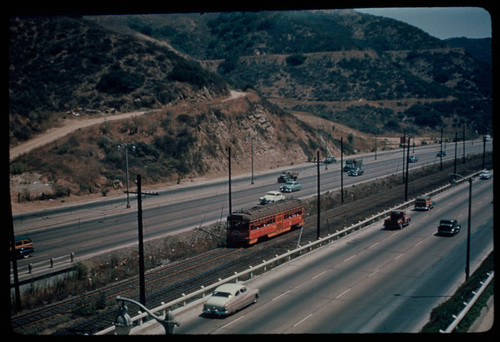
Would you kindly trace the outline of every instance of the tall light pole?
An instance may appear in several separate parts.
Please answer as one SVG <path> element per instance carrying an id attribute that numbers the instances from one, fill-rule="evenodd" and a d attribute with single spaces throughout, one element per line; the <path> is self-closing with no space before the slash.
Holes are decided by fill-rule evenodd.
<path id="1" fill-rule="evenodd" d="M 122 146 L 125 150 L 126 166 L 126 177 L 127 195 L 127 201 L 126 208 L 130 208 L 129 188 L 129 177 L 128 150 L 128 144 L 123 143 L 119 142 L 116 149 L 121 150 Z M 135 151 L 136 147 L 135 145 L 131 145 L 132 151 Z"/>
<path id="2" fill-rule="evenodd" d="M 465 277 L 466 282 L 469 278 L 470 272 L 470 242 L 471 220 L 471 212 L 472 190 L 472 176 L 471 176 L 467 178 L 459 174 L 454 173 L 450 175 L 452 176 L 450 183 L 454 184 L 455 182 L 455 177 L 459 177 L 462 179 L 467 179 L 469 183 L 469 190 L 468 213 L 468 222 L 467 235 L 466 254 Z"/>

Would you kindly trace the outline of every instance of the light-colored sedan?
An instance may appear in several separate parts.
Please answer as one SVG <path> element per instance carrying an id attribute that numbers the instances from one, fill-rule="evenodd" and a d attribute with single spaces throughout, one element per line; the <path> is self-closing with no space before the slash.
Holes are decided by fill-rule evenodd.
<path id="1" fill-rule="evenodd" d="M 240 283 L 229 283 L 218 286 L 205 303 L 203 307 L 203 313 L 210 315 L 218 315 L 216 316 L 228 315 L 245 307 L 254 303 L 256 303 L 259 296 L 259 290 L 248 288 L 244 285 Z"/>
<path id="2" fill-rule="evenodd" d="M 480 173 L 479 178 L 482 179 L 490 179 L 492 176 L 491 172 L 488 170 L 484 170 Z"/>
<path id="3" fill-rule="evenodd" d="M 259 198 L 259 203 L 262 204 L 266 204 L 275 202 L 280 200 L 284 200 L 285 198 L 283 194 L 279 191 L 268 191 L 265 196 Z"/>

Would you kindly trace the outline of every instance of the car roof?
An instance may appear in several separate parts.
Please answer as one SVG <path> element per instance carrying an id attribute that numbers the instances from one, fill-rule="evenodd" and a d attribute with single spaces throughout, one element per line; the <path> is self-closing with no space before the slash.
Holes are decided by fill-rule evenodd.
<path id="1" fill-rule="evenodd" d="M 214 290 L 220 292 L 225 292 L 234 294 L 237 291 L 246 286 L 242 285 L 244 284 L 234 283 L 228 283 L 221 285 Z"/>

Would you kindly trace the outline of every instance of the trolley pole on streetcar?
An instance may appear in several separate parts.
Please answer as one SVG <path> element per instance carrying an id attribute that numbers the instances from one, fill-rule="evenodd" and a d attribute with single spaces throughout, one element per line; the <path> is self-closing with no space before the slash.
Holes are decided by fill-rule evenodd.
<path id="1" fill-rule="evenodd" d="M 317 152 L 317 239 L 321 238 L 320 237 L 320 176 L 319 149 Z"/>
<path id="2" fill-rule="evenodd" d="M 137 176 L 137 192 L 126 191 L 128 195 L 128 193 L 132 193 L 137 194 L 138 212 L 138 233 L 139 265 L 139 271 L 140 293 L 140 303 L 146 306 L 145 285 L 145 276 L 144 255 L 143 232 L 142 206 L 142 195 L 154 195 L 158 196 L 158 193 L 151 192 L 147 192 L 143 193 L 141 183 L 141 176 L 139 173 Z"/>

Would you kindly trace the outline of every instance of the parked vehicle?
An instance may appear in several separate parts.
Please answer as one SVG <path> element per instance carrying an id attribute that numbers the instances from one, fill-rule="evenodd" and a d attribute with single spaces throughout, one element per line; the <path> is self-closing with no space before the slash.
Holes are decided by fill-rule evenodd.
<path id="1" fill-rule="evenodd" d="M 287 181 L 285 184 L 280 187 L 280 191 L 283 192 L 289 192 L 300 191 L 302 187 L 301 184 L 296 181 Z"/>
<path id="2" fill-rule="evenodd" d="M 15 238 L 15 254 L 16 258 L 27 258 L 32 255 L 31 254 L 35 252 L 34 244 L 31 239 L 25 236 L 20 236 Z M 10 247 L 11 252 L 12 251 L 12 247 Z"/>
<path id="3" fill-rule="evenodd" d="M 346 164 L 343 169 L 344 172 L 347 172 L 353 169 L 360 168 L 362 167 L 362 159 L 348 159 L 350 160 L 346 160 L 345 164 Z"/>
<path id="4" fill-rule="evenodd" d="M 259 295 L 259 290 L 257 289 L 248 288 L 244 285 L 240 283 L 227 283 L 216 288 L 205 303 L 202 312 L 209 315 L 215 315 L 219 316 L 231 314 L 252 304 L 257 302 Z"/>
<path id="5" fill-rule="evenodd" d="M 303 227 L 305 223 L 305 207 L 299 199 L 289 199 L 281 201 L 263 206 L 257 206 L 249 209 L 234 212 L 227 217 L 227 246 L 251 245 L 259 241 L 259 239 L 267 239 L 286 232 Z"/>
<path id="6" fill-rule="evenodd" d="M 387 217 L 384 221 L 384 225 L 385 229 L 401 229 L 406 226 L 408 226 L 411 220 L 411 217 L 407 215 L 404 211 L 392 211 L 389 217 Z"/>
<path id="7" fill-rule="evenodd" d="M 479 178 L 482 179 L 490 179 L 492 176 L 491 172 L 488 170 L 484 170 L 480 173 Z"/>
<path id="8" fill-rule="evenodd" d="M 262 204 L 266 204 L 275 202 L 280 200 L 284 200 L 285 198 L 285 196 L 279 191 L 268 191 L 265 196 L 259 198 L 259 203 Z"/>
<path id="9" fill-rule="evenodd" d="M 330 157 L 327 157 L 324 161 L 325 164 L 329 164 L 334 163 L 336 162 L 336 158 L 332 156 L 328 156 Z"/>
<path id="10" fill-rule="evenodd" d="M 283 172 L 278 178 L 278 183 L 285 183 L 288 181 L 293 180 L 297 180 L 298 178 L 298 172 L 286 171 L 288 172 Z"/>
<path id="11" fill-rule="evenodd" d="M 410 163 L 414 163 L 418 162 L 418 157 L 416 156 L 409 156 L 409 161 Z"/>
<path id="12" fill-rule="evenodd" d="M 356 168 L 349 170 L 348 173 L 349 176 L 358 176 L 363 174 L 365 172 L 360 168 Z"/>
<path id="13" fill-rule="evenodd" d="M 438 151 L 436 155 L 436 157 L 445 157 L 446 155 L 446 151 Z"/>
<path id="14" fill-rule="evenodd" d="M 414 209 L 417 210 L 429 210 L 433 208 L 434 208 L 435 204 L 434 200 L 433 202 L 430 196 L 417 196 L 414 203 Z"/>
<path id="15" fill-rule="evenodd" d="M 456 219 L 452 219 L 444 218 L 446 219 L 441 219 L 438 228 L 438 234 L 443 235 L 454 235 L 460 232 L 461 226 Z"/>

